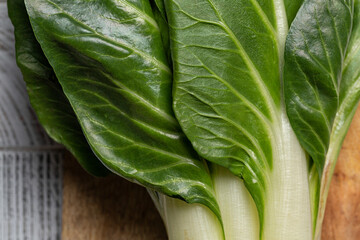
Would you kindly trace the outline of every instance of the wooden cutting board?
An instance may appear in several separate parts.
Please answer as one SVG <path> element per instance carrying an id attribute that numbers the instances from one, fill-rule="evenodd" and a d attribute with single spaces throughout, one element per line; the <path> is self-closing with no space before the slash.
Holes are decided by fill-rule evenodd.
<path id="1" fill-rule="evenodd" d="M 63 221 L 62 240 L 160 240 L 167 239 L 165 230 L 162 221 L 145 189 L 139 186 L 126 181 L 119 177 L 113 176 L 101 179 L 90 176 L 81 169 L 74 159 L 69 155 L 65 161 L 64 172 L 63 205 Z M 331 184 L 323 228 L 322 240 L 360 240 L 360 109 L 359 107 L 343 145 Z"/>

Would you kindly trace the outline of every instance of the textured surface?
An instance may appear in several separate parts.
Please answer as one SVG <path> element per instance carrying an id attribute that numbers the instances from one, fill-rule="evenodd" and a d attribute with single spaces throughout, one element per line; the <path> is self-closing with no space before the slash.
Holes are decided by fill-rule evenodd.
<path id="1" fill-rule="evenodd" d="M 359 58 L 357 54 L 359 41 L 359 35 L 360 1 L 356 1 L 354 14 L 354 1 L 333 1 L 329 2 L 320 0 L 305 2 L 296 17 L 289 31 L 285 49 L 284 88 L 286 107 L 290 122 L 300 142 L 313 159 L 321 176 L 325 164 L 328 164 L 328 155 L 332 152 L 333 142 L 341 140 L 352 116 L 352 111 L 359 99 Z M 322 6 L 326 3 L 326 7 Z"/>
<path id="2" fill-rule="evenodd" d="M 360 235 L 360 107 L 354 116 L 354 120 L 351 125 L 348 133 L 345 139 L 332 180 L 329 193 L 323 226 L 322 237 L 323 240 L 340 240 L 344 239 L 349 240 L 358 240 Z"/>
<path id="3" fill-rule="evenodd" d="M 61 198 L 62 190 L 61 185 L 62 171 L 61 156 L 58 152 L 50 152 L 46 153 L 34 150 L 30 152 L 10 151 L 0 151 L 0 239 L 5 240 L 23 240 L 27 239 L 34 240 L 55 240 L 60 239 L 61 227 Z"/>
<path id="4" fill-rule="evenodd" d="M 64 188 L 63 211 L 63 225 L 62 240 L 69 240 L 161 240 L 166 239 L 165 229 L 152 201 L 145 188 L 136 185 L 114 175 L 104 178 L 95 178 L 86 173 L 69 154 L 64 162 Z"/>
<path id="5" fill-rule="evenodd" d="M 8 19 L 6 6 L 5 2 L 0 2 L 0 217 L 0 240 L 21 240 L 25 239 L 36 240 L 53 240 L 60 239 L 61 219 L 62 171 L 62 147 L 53 143 L 46 135 L 38 123 L 30 106 L 21 74 L 15 63 L 13 31 L 11 23 Z"/>
<path id="6" fill-rule="evenodd" d="M 360 97 L 360 71 L 359 67 L 360 57 L 359 51 L 360 35 L 360 0 L 342 1 L 337 0 L 331 1 L 316 0 L 305 2 L 300 9 L 289 31 L 285 49 L 284 86 L 286 109 L 291 124 L 303 148 L 308 152 L 315 164 L 321 179 L 319 190 L 313 190 L 314 199 L 319 198 L 318 215 L 315 237 L 317 240 L 321 233 L 321 224 L 324 216 L 326 200 L 330 183 L 331 176 L 335 167 L 336 160 Z"/>

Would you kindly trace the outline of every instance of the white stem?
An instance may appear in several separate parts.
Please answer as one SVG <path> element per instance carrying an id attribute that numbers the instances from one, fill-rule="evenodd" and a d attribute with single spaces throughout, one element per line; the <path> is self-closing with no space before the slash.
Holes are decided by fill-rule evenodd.
<path id="1" fill-rule="evenodd" d="M 256 206 L 252 198 L 240 177 L 237 177 L 228 170 L 219 166 L 214 166 L 213 169 L 212 174 L 215 190 L 222 215 L 222 217 L 226 239 L 231 240 L 259 240 L 259 221 Z"/>
<path id="2" fill-rule="evenodd" d="M 288 24 L 285 7 L 284 2 L 284 0 L 273 0 L 274 7 L 276 19 L 276 28 L 278 39 L 279 56 L 280 60 L 280 64 L 281 66 L 283 62 L 283 58 L 285 42 L 288 31 Z"/>
<path id="3" fill-rule="evenodd" d="M 272 169 L 269 170 L 268 181 L 266 188 L 266 192 L 264 224 L 262 239 L 267 240 L 312 240 L 312 219 L 310 199 L 308 162 L 304 151 L 301 147 L 291 126 L 287 117 L 284 105 L 284 98 L 282 94 L 282 101 L 280 115 L 279 119 L 275 125 L 273 133 L 274 137 Z M 285 8 L 284 4 L 284 0 L 273 0 L 276 14 L 276 29 L 278 34 L 280 71 L 281 83 L 283 84 L 282 76 L 283 70 L 283 56 L 286 38 L 288 31 L 288 26 Z"/>
<path id="4" fill-rule="evenodd" d="M 200 204 L 189 204 L 181 200 L 169 197 L 159 193 L 159 199 L 158 206 L 161 210 L 162 215 L 167 231 L 169 240 L 224 240 L 222 227 L 216 216 L 206 207 Z"/>
<path id="5" fill-rule="evenodd" d="M 308 165 L 305 153 L 301 147 L 290 125 L 287 117 L 285 111 L 282 111 L 281 118 L 281 123 L 278 129 L 274 132 L 278 134 L 276 137 L 276 143 L 272 169 L 269 175 L 269 183 L 266 192 L 264 230 L 263 239 L 268 240 L 312 240 L 312 228 L 311 211 L 309 187 L 308 176 Z"/>

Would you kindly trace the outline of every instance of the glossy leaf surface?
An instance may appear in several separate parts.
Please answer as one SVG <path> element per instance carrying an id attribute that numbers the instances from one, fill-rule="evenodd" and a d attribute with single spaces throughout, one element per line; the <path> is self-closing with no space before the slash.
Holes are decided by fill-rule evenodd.
<path id="1" fill-rule="evenodd" d="M 285 99 L 289 118 L 299 140 L 314 160 L 317 167 L 320 183 L 317 189 L 313 187 L 319 196 L 314 196 L 319 207 L 315 232 L 315 239 L 319 239 L 321 235 L 321 227 L 325 211 L 326 201 L 331 179 L 342 143 L 352 119 L 359 101 L 360 93 L 360 1 L 342 1 L 338 0 L 328 1 L 319 1 L 306 1 L 293 22 L 286 45 L 285 64 Z"/>
<path id="2" fill-rule="evenodd" d="M 299 8 L 300 8 L 304 1 L 305 0 L 284 0 L 285 7 L 286 9 L 286 13 L 288 21 L 288 25 L 290 26 L 295 17 L 298 12 Z"/>
<path id="3" fill-rule="evenodd" d="M 8 0 L 8 7 L 9 15 L 15 28 L 16 50 L 17 63 L 23 74 L 27 87 L 30 100 L 39 120 L 49 135 L 56 141 L 63 144 L 76 158 L 83 167 L 90 173 L 94 175 L 101 176 L 107 175 L 108 171 L 93 153 L 86 140 L 83 134 L 74 112 L 71 107 L 61 88 L 51 67 L 43 53 L 41 48 L 35 37 L 30 24 L 29 18 L 24 5 L 24 0 Z"/>
<path id="4" fill-rule="evenodd" d="M 285 58 L 285 87 L 284 91 L 287 111 L 291 124 L 301 143 L 313 159 L 321 176 L 334 125 L 334 120 L 344 98 L 348 95 L 350 78 L 346 77 L 342 80 L 344 64 L 347 56 L 346 52 L 351 34 L 353 22 L 353 1 L 334 0 L 330 1 L 320 0 L 312 0 L 304 3 L 293 23 L 286 41 Z"/>
<path id="5" fill-rule="evenodd" d="M 150 3 L 144 0 L 128 1 L 123 0 L 65 1 L 56 0 L 52 1 L 39 0 L 35 1 L 27 0 L 26 4 L 34 31 L 68 98 L 79 120 L 88 141 L 99 158 L 113 171 L 127 178 L 164 193 L 191 202 L 201 203 L 209 207 L 218 217 L 220 216 L 210 177 L 205 166 L 191 147 L 173 115 L 171 101 L 172 73 L 168 66 L 166 55 L 163 48 L 159 26 L 154 19 Z"/>
<path id="6" fill-rule="evenodd" d="M 172 62 L 171 57 L 170 46 L 169 31 L 167 19 L 165 9 L 165 5 L 163 1 L 164 0 L 151 0 L 150 2 L 152 7 L 154 18 L 159 26 L 160 32 L 162 39 L 162 44 L 168 59 L 168 63 L 170 67 Z"/>
<path id="7" fill-rule="evenodd" d="M 173 1 L 166 4 L 172 42 L 172 52 L 174 68 L 174 107 L 176 115 L 184 131 L 199 154 L 206 159 L 227 168 L 236 175 L 243 178 L 245 183 L 256 203 L 262 221 L 265 199 L 264 193 L 268 183 L 268 171 L 272 170 L 273 160 L 273 146 L 275 145 L 274 124 L 279 121 L 280 113 L 280 66 L 279 62 L 283 46 L 281 38 L 285 36 L 287 29 L 287 21 L 284 10 L 284 6 L 280 4 L 275 8 L 272 1 L 235 1 L 207 0 L 197 1 L 195 5 L 192 1 Z"/>

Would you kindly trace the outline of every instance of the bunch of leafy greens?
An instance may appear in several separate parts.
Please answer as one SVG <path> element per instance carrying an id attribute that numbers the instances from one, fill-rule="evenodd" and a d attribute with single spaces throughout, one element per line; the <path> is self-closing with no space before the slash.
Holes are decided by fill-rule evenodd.
<path id="1" fill-rule="evenodd" d="M 8 0 L 9 15 L 15 27 L 17 62 L 24 76 L 32 105 L 40 121 L 50 136 L 67 147 L 87 171 L 98 176 L 106 175 L 108 170 L 147 187 L 165 223 L 170 239 L 214 240 L 223 239 L 305 240 L 320 239 L 321 227 L 330 180 L 341 145 L 357 106 L 360 95 L 360 0 L 100 0 Z"/>

